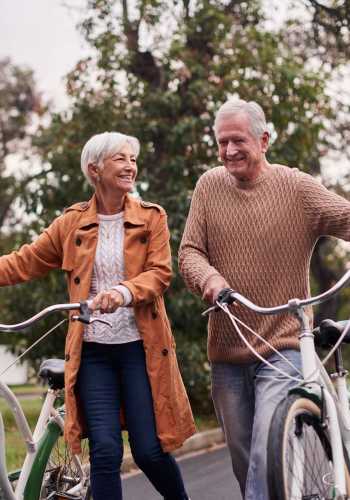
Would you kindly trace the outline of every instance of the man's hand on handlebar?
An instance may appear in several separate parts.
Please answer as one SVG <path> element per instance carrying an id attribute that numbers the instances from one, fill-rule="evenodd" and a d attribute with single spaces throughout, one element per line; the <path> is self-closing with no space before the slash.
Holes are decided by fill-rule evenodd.
<path id="1" fill-rule="evenodd" d="M 212 276 L 207 280 L 202 297 L 206 301 L 211 304 L 215 303 L 218 297 L 218 296 L 222 289 L 229 288 L 229 284 L 221 275 L 217 274 Z"/>
<path id="2" fill-rule="evenodd" d="M 225 287 L 220 290 L 218 294 L 214 305 L 209 308 L 202 313 L 202 316 L 205 316 L 212 312 L 215 312 L 220 310 L 220 308 L 218 304 L 220 303 L 221 305 L 226 304 L 228 305 L 234 303 L 234 290 L 228 287 Z"/>

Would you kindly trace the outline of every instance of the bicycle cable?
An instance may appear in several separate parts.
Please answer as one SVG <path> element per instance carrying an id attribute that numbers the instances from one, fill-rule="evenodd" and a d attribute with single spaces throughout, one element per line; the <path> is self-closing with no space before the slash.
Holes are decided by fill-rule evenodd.
<path id="1" fill-rule="evenodd" d="M 341 344 L 343 340 L 350 330 L 350 319 L 349 319 L 346 326 L 343 331 L 336 343 L 323 360 L 320 360 L 322 366 L 325 366 L 328 361 Z M 311 378 L 315 376 L 319 371 L 317 368 L 310 376 L 309 378 Z"/>
<path id="2" fill-rule="evenodd" d="M 68 321 L 68 318 L 65 318 L 62 320 L 49 330 L 46 332 L 30 346 L 21 354 L 8 366 L 1 372 L 0 373 L 0 377 L 1 377 L 13 366 L 20 360 L 38 344 L 45 338 L 64 323 Z"/>
<path id="3" fill-rule="evenodd" d="M 267 341 L 261 336 L 242 321 L 230 312 L 226 304 L 223 305 L 217 302 L 217 304 L 229 317 L 232 323 L 240 337 L 249 349 L 255 356 L 266 364 L 282 374 L 287 377 L 294 380 L 298 380 L 298 382 L 302 382 L 302 380 L 297 379 L 285 373 L 272 365 L 265 359 L 260 356 L 255 349 L 251 346 L 242 333 L 238 327 L 237 322 L 243 326 L 250 332 L 271 348 L 279 357 L 285 361 L 292 367 L 302 376 L 302 372 L 298 369 L 286 358 Z M 350 330 L 350 318 L 346 326 L 343 331 L 335 345 L 333 347 L 323 360 L 321 360 L 321 363 L 324 367 L 330 358 L 341 344 L 343 340 Z M 313 381 L 312 378 L 317 375 L 320 369 L 316 369 L 305 382 Z"/>
<path id="4" fill-rule="evenodd" d="M 298 382 L 299 383 L 303 382 L 303 379 L 298 378 L 291 375 L 278 368 L 262 357 L 248 342 L 238 326 L 236 319 L 251 332 L 266 344 L 270 346 L 279 356 L 289 364 L 301 375 L 303 374 L 288 360 L 279 352 L 264 339 L 258 334 L 251 329 L 237 318 L 228 310 L 228 306 L 225 304 L 221 304 L 217 302 L 217 304 L 229 317 L 239 336 L 244 343 L 253 354 L 261 361 L 268 366 L 282 375 L 287 378 Z"/>
<path id="5" fill-rule="evenodd" d="M 251 328 L 245 323 L 228 310 L 230 316 L 232 316 L 235 320 L 237 322 L 247 329 L 250 332 L 260 340 L 271 348 L 277 355 L 294 369 L 301 375 L 302 375 L 302 371 L 298 369 L 295 365 L 279 351 L 275 348 L 265 339 Z M 254 348 L 252 348 L 254 351 L 255 352 Z"/>

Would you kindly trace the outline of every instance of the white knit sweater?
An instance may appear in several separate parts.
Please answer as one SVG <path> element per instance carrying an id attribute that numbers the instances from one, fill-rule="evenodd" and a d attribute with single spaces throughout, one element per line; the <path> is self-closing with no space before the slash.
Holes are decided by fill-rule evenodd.
<path id="1" fill-rule="evenodd" d="M 124 269 L 123 246 L 124 237 L 123 212 L 113 215 L 98 215 L 99 225 L 98 241 L 89 295 L 89 299 L 93 299 L 98 292 L 115 288 L 123 294 L 125 306 L 131 302 L 132 297 L 129 291 L 126 287 L 117 285 L 124 279 Z M 140 340 L 140 335 L 137 328 L 132 307 L 121 307 L 111 314 L 102 314 L 96 311 L 93 315 L 98 315 L 112 323 L 112 328 L 99 322 L 94 323 L 85 327 L 84 336 L 84 341 L 95 342 L 107 344 L 117 344 Z"/>

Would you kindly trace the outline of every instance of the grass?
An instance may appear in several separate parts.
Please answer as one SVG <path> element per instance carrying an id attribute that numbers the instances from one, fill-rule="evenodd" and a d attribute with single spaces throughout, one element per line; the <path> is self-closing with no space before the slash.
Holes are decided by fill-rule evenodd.
<path id="1" fill-rule="evenodd" d="M 204 416 L 196 416 L 195 418 L 195 422 L 197 429 L 198 433 L 199 432 L 211 429 L 217 428 L 218 426 L 219 425 L 215 415 L 206 416 L 208 415 Z"/>
<path id="2" fill-rule="evenodd" d="M 7 467 L 9 471 L 14 470 L 21 467 L 26 453 L 26 449 L 21 436 L 17 429 L 12 413 L 4 399 L 0 398 L 0 409 L 4 422 L 6 437 L 6 453 Z M 29 399 L 21 399 L 21 405 L 31 429 L 33 430 L 42 406 L 42 397 L 34 397 Z M 217 421 L 214 415 L 210 416 L 196 417 L 196 422 L 197 430 L 201 431 L 217 427 Z M 16 392 L 21 394 L 37 393 L 39 389 L 44 390 L 39 386 L 28 387 L 26 386 L 16 387 Z M 123 440 L 125 448 L 129 448 L 127 432 L 123 432 Z M 22 391 L 22 387 L 28 390 Z M 36 388 L 35 392 L 32 387 Z"/>
<path id="3" fill-rule="evenodd" d="M 26 384 L 24 385 L 13 385 L 9 386 L 12 391 L 17 395 L 19 394 L 22 395 L 32 395 L 30 394 L 36 395 L 40 393 L 44 393 L 45 391 L 45 387 L 35 384 Z"/>
<path id="4" fill-rule="evenodd" d="M 13 415 L 6 402 L 2 399 L 0 399 L 0 411 L 2 415 L 5 427 L 6 449 L 6 457 L 8 470 L 19 468 L 25 457 L 26 449 L 21 436 L 17 429 Z M 28 420 L 28 422 L 32 430 L 33 430 L 36 421 L 42 404 L 42 399 L 38 397 L 21 401 L 22 408 Z"/>

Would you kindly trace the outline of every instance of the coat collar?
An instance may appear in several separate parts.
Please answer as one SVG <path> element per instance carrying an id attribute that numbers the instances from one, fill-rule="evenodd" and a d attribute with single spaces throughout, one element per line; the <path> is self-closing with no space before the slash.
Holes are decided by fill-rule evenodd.
<path id="1" fill-rule="evenodd" d="M 141 226 L 145 225 L 145 220 L 142 216 L 142 208 L 139 201 L 135 198 L 127 194 L 125 199 L 124 210 L 124 225 Z M 93 224 L 98 224 L 97 209 L 97 201 L 95 193 L 88 202 L 84 202 L 80 204 L 77 208 L 82 214 L 79 223 L 79 229 Z"/>

